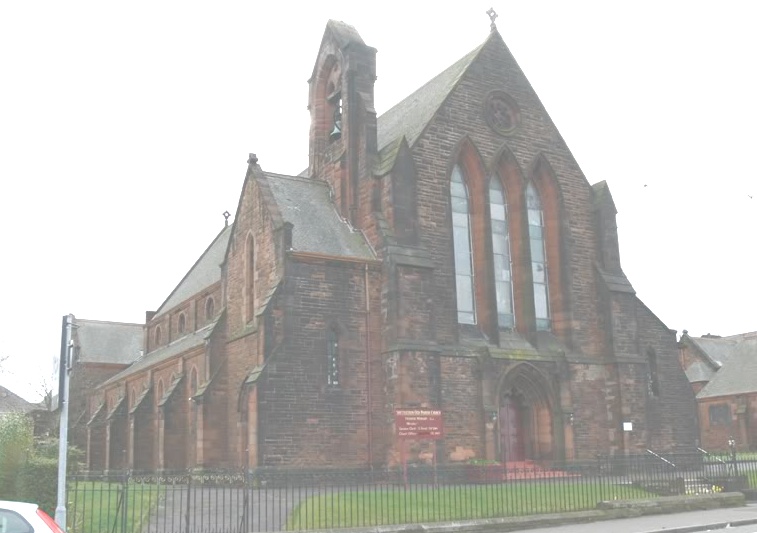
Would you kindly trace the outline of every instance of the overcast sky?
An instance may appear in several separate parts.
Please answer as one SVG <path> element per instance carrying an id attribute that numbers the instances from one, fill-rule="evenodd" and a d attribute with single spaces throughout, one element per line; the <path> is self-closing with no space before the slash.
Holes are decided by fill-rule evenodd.
<path id="1" fill-rule="evenodd" d="M 308 81 L 327 20 L 333 18 L 354 25 L 368 45 L 377 48 L 376 108 L 380 114 L 486 39 L 490 28 L 486 10 L 494 5 L 498 28 L 591 183 L 607 179 L 617 205 L 622 265 L 641 299 L 673 330 L 727 335 L 756 330 L 757 264 L 753 235 L 757 220 L 757 183 L 753 156 L 757 142 L 757 82 L 755 72 L 757 3 L 746 1 L 548 1 L 529 0 L 444 2 L 406 1 L 257 2 L 65 1 L 0 2 L 0 152 L 3 304 L 0 313 L 5 333 L 0 354 L 10 356 L 0 383 L 33 400 L 59 349 L 61 315 L 72 313 L 80 318 L 141 323 L 147 310 L 156 310 L 223 225 L 223 211 L 235 212 L 249 152 L 256 152 L 265 171 L 296 174 L 307 166 Z"/>

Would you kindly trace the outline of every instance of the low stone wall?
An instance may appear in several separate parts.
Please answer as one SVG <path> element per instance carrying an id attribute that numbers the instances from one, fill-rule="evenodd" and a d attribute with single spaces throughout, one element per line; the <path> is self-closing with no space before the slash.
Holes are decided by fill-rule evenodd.
<path id="1" fill-rule="evenodd" d="M 657 514 L 662 514 L 745 506 L 745 496 L 739 492 L 694 496 L 674 496 L 643 500 L 621 500 L 602 502 L 598 504 L 596 510 L 505 518 L 472 520 L 440 523 L 395 525 L 361 528 L 339 529 L 340 533 L 450 533 L 455 532 L 476 533 L 503 532 L 542 528 L 573 524 Z M 319 533 L 313 530 L 308 533 Z"/>

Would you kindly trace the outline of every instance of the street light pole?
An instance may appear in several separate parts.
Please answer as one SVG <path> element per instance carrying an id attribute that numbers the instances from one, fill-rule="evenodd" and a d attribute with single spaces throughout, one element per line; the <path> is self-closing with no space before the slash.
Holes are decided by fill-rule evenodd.
<path id="1" fill-rule="evenodd" d="M 67 518 L 66 501 L 67 442 L 68 438 L 69 379 L 71 366 L 73 362 L 73 341 L 72 337 L 73 315 L 69 314 L 65 318 L 65 342 L 64 347 L 61 351 L 60 370 L 62 378 L 60 382 L 62 389 L 58 391 L 59 397 L 60 418 L 59 439 L 58 475 L 57 505 L 55 511 L 55 521 L 61 529 L 65 531 Z"/>

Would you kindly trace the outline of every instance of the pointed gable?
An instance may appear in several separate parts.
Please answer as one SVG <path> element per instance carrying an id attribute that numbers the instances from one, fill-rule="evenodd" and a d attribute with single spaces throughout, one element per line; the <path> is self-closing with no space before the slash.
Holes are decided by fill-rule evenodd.
<path id="1" fill-rule="evenodd" d="M 373 259 L 374 255 L 361 234 L 352 230 L 346 222 L 339 217 L 331 199 L 328 186 L 324 181 L 265 172 L 265 178 L 272 194 L 272 198 L 284 222 L 292 223 L 292 247 L 294 251 L 312 252 L 328 255 Z"/>
<path id="2" fill-rule="evenodd" d="M 77 363 L 99 363 L 130 364 L 139 357 L 143 346 L 143 326 L 139 324 L 121 323 L 80 319 L 76 318 L 74 323 L 75 327 L 74 334 L 78 350 Z"/>

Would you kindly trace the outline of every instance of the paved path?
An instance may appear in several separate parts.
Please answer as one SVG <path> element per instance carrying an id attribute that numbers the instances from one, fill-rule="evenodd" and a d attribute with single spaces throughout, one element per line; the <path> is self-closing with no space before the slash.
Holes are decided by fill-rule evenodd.
<path id="1" fill-rule="evenodd" d="M 757 504 L 752 504 L 745 507 L 732 508 L 661 515 L 656 515 L 625 519 L 621 519 L 540 529 L 521 530 L 531 533 L 688 533 L 696 531 L 705 531 L 720 528 L 729 523 L 736 526 L 740 523 L 749 522 L 751 528 L 739 528 L 740 531 L 753 531 L 757 533 Z"/>
<path id="2" fill-rule="evenodd" d="M 298 490 L 285 489 L 243 490 L 236 488 L 193 487 L 191 491 L 181 485 L 171 488 L 143 526 L 142 533 L 244 533 L 280 531 L 286 529 L 286 519 L 299 502 L 318 493 L 318 489 Z"/>

